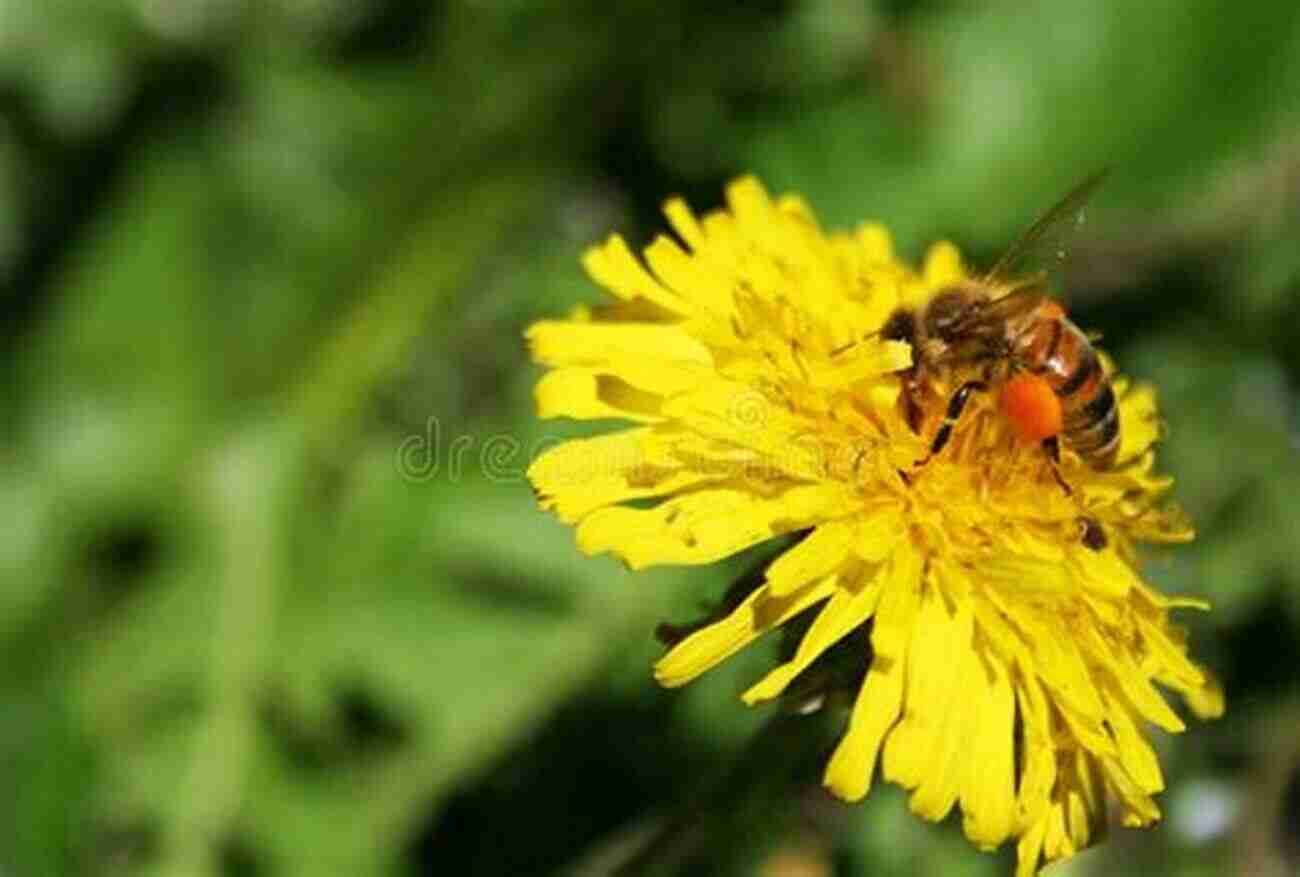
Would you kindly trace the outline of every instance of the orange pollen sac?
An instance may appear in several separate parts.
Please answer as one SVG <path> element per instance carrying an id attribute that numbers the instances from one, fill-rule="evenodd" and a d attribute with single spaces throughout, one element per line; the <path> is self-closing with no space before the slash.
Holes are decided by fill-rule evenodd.
<path id="1" fill-rule="evenodd" d="M 1050 299 L 1045 299 L 1039 307 L 1039 313 L 1042 318 L 1050 320 L 1056 320 L 1065 317 L 1065 310 L 1060 304 Z"/>
<path id="2" fill-rule="evenodd" d="M 1001 393 L 1001 408 L 1021 439 L 1027 442 L 1037 442 L 1061 433 L 1063 425 L 1063 415 L 1060 401 L 1051 387 L 1043 378 L 1027 373 L 1022 373 L 1008 379 Z"/>

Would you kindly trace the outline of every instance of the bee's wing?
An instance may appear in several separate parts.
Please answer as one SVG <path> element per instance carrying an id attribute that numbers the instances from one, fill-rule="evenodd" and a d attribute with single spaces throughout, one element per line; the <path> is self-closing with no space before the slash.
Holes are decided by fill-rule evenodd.
<path id="1" fill-rule="evenodd" d="M 996 341 L 1005 337 L 1007 323 L 1034 310 L 1048 297 L 1041 281 L 1033 282 L 1027 280 L 1018 284 L 1003 297 L 983 301 L 974 306 L 950 332 L 953 339 L 948 343 L 946 351 L 937 357 L 935 364 L 955 365 L 989 360 L 997 356 L 989 351 L 997 349 Z"/>
<path id="2" fill-rule="evenodd" d="M 972 310 L 953 332 L 958 335 L 977 335 L 985 332 L 1000 333 L 1007 322 L 1033 311 L 1047 296 L 1044 275 L 1040 273 L 1016 282 L 1010 290 L 1000 297 L 983 302 Z"/>
<path id="3" fill-rule="evenodd" d="M 995 289 L 1013 288 L 1007 297 L 1015 294 L 1017 288 L 1027 285 L 1043 289 L 1050 276 L 1060 271 L 1068 255 L 1069 240 L 1084 221 L 1087 202 L 1109 173 L 1106 168 L 1091 175 L 1075 186 L 1050 209 L 1036 220 L 1008 249 L 984 278 L 984 283 Z M 1039 275 L 1017 282 L 1014 278 L 1027 269 L 1038 269 Z"/>

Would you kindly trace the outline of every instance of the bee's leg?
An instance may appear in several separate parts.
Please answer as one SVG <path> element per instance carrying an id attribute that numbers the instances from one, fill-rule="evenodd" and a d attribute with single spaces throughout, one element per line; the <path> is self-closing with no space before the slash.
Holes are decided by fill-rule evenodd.
<path id="1" fill-rule="evenodd" d="M 1060 458 L 1059 436 L 1052 436 L 1042 440 L 1042 446 L 1048 457 L 1052 472 L 1055 479 L 1067 497 L 1072 495 L 1072 490 L 1062 477 L 1059 470 Z"/>
<path id="2" fill-rule="evenodd" d="M 917 383 L 914 379 L 905 377 L 901 383 L 900 404 L 904 418 L 913 433 L 919 435 L 923 424 L 924 412 L 916 397 L 919 390 Z M 907 472 L 902 469 L 896 469 L 897 473 L 904 485 L 910 487 L 911 482 Z"/>
<path id="3" fill-rule="evenodd" d="M 923 466 L 943 450 L 951 437 L 953 428 L 959 420 L 972 393 L 977 391 L 982 392 L 988 390 L 988 384 L 980 380 L 971 380 L 961 385 L 949 399 L 944 420 L 933 441 L 926 457 L 916 462 L 915 467 Z"/>
<path id="4" fill-rule="evenodd" d="M 916 375 L 911 373 L 905 373 L 901 381 L 900 402 L 905 421 L 914 434 L 920 433 L 924 418 L 924 412 L 917 398 L 920 393 L 920 382 Z"/>

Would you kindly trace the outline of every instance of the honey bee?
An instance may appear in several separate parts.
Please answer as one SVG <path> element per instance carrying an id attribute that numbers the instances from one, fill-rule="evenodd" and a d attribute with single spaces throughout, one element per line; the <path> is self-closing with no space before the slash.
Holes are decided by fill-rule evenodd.
<path id="1" fill-rule="evenodd" d="M 922 433 L 927 402 L 936 397 L 935 380 L 967 377 L 948 398 L 943 419 L 920 466 L 943 451 L 970 398 L 977 393 L 997 393 L 1000 410 L 1022 440 L 1040 443 L 1049 458 L 1055 478 L 1068 495 L 1071 491 L 1059 473 L 1061 441 L 1093 469 L 1106 470 L 1114 466 L 1120 441 L 1118 410 L 1115 394 L 1090 338 L 1068 318 L 1063 307 L 1047 295 L 1044 271 L 1009 283 L 1006 279 L 1030 252 L 1052 244 L 1054 257 L 1063 253 L 1054 237 L 1077 224 L 1086 201 L 1105 175 L 1096 174 L 1074 188 L 1030 227 L 986 275 L 940 290 L 920 309 L 902 308 L 892 313 L 879 335 L 911 344 L 914 363 L 900 374 L 902 413 L 914 433 Z"/>

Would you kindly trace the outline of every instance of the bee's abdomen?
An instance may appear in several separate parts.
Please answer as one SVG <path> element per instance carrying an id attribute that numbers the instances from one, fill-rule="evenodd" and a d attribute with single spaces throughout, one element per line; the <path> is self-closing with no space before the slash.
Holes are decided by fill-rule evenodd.
<path id="1" fill-rule="evenodd" d="M 1119 448 L 1120 432 L 1118 405 L 1110 382 L 1103 376 L 1098 383 L 1097 392 L 1074 413 L 1066 415 L 1064 437 L 1067 443 L 1094 469 L 1104 470 L 1113 466 Z"/>
<path id="2" fill-rule="evenodd" d="M 1047 377 L 1062 404 L 1064 415 L 1063 439 L 1093 469 L 1103 470 L 1113 466 L 1118 450 L 1120 437 L 1118 405 L 1110 382 L 1095 351 L 1083 333 L 1069 321 L 1063 319 L 1057 322 L 1056 343 L 1047 363 Z"/>

